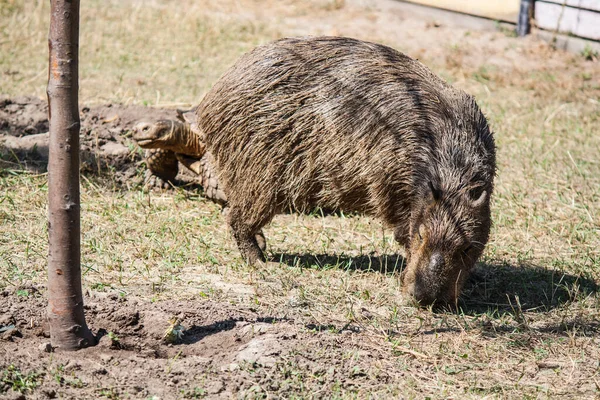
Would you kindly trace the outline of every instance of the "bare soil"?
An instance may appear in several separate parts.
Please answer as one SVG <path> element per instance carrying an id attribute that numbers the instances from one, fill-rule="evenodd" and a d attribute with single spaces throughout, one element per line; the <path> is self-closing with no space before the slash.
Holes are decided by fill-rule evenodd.
<path id="1" fill-rule="evenodd" d="M 414 379 L 429 379 L 433 387 L 423 393 L 419 389 L 408 398 L 436 394 L 435 381 L 442 376 L 461 375 L 465 382 L 455 389 L 472 396 L 478 392 L 510 397 L 510 387 L 518 383 L 532 395 L 541 395 L 551 390 L 567 398 L 594 398 L 597 382 L 585 377 L 595 375 L 596 363 L 580 364 L 584 360 L 598 359 L 599 321 L 571 319 L 557 325 L 529 316 L 515 316 L 516 324 L 502 323 L 495 319 L 459 320 L 447 314 L 440 320 L 421 320 L 418 325 L 405 321 L 399 331 L 376 329 L 367 321 L 377 317 L 366 309 L 359 309 L 353 322 L 316 324 L 310 306 L 301 302 L 293 291 L 288 292 L 288 301 L 276 307 L 266 304 L 247 305 L 225 300 L 204 299 L 170 300 L 153 302 L 146 299 L 122 296 L 115 292 L 90 291 L 86 293 L 86 312 L 88 323 L 97 336 L 99 344 L 76 353 L 49 352 L 49 334 L 45 316 L 44 287 L 28 286 L 0 292 L 0 366 L 4 367 L 4 376 L 0 376 L 0 397 L 10 399 L 81 398 L 291 398 L 295 396 L 319 398 L 345 394 L 365 398 L 373 394 L 385 398 L 403 398 L 402 386 Z M 512 354 L 500 367 L 511 382 L 503 382 L 494 376 L 494 361 L 485 354 L 497 342 L 512 342 L 508 350 Z M 543 355 L 532 362 L 526 354 L 540 348 L 540 343 L 573 341 L 572 352 L 557 348 L 549 357 Z M 166 330 L 175 317 L 183 327 L 183 337 L 174 343 L 167 343 L 164 338 Z M 575 384 L 572 388 L 555 388 L 553 376 L 566 373 Z M 15 391 L 14 377 L 7 365 L 20 372 L 19 378 L 30 383 L 30 390 Z M 455 360 L 452 364 L 431 354 L 436 347 L 446 348 Z M 465 359 L 474 355 L 470 351 L 481 353 L 477 359 Z M 564 357 L 573 357 L 571 366 Z"/>
<path id="2" fill-rule="evenodd" d="M 71 354 L 49 353 L 44 350 L 49 334 L 45 319 L 45 300 L 36 287 L 19 288 L 20 293 L 28 292 L 27 296 L 15 299 L 15 293 L 3 292 L 0 296 L 1 325 L 15 327 L 3 333 L 0 343 L 0 365 L 15 365 L 21 371 L 39 371 L 42 365 L 46 372 L 35 379 L 42 388 L 31 398 L 78 398 L 119 397 L 146 398 L 153 396 L 164 398 L 200 397 L 231 398 L 235 393 L 252 391 L 253 386 L 259 393 L 267 388 L 259 388 L 267 376 L 279 375 L 277 388 L 272 381 L 268 390 L 272 392 L 291 393 L 301 390 L 297 385 L 307 385 L 316 391 L 320 384 L 339 382 L 343 385 L 357 385 L 364 381 L 372 359 L 368 345 L 360 346 L 357 342 L 358 327 L 318 327 L 310 324 L 302 325 L 302 320 L 287 318 L 285 310 L 267 314 L 256 308 L 241 307 L 225 302 L 201 301 L 165 301 L 157 303 L 98 292 L 88 293 L 86 312 L 90 326 L 98 335 L 99 345 L 78 352 L 75 359 Z M 168 319 L 178 317 L 185 328 L 183 338 L 175 345 L 163 341 Z M 320 377 L 314 381 L 295 381 L 285 374 L 285 363 L 301 363 L 303 372 Z M 361 350 L 366 354 L 359 363 L 340 363 L 346 349 Z M 23 395 L 10 391 L 7 398 L 18 398 Z M 318 330 L 327 330 L 326 334 L 314 335 Z M 266 368 L 255 372 L 257 364 Z"/>
<path id="3" fill-rule="evenodd" d="M 154 121 L 167 118 L 175 118 L 177 112 L 173 109 L 152 108 L 136 105 L 123 106 L 125 105 L 108 104 L 88 107 L 83 105 L 80 112 L 81 126 L 80 137 L 81 171 L 85 173 L 98 174 L 109 173 L 110 177 L 116 185 L 130 188 L 143 183 L 143 175 L 139 172 L 144 170 L 143 152 L 130 137 L 130 129 L 139 121 Z M 24 168 L 43 173 L 47 168 L 48 152 L 49 130 L 47 101 L 34 97 L 26 97 L 10 98 L 6 96 L 0 98 L 0 162 L 3 167 Z"/>

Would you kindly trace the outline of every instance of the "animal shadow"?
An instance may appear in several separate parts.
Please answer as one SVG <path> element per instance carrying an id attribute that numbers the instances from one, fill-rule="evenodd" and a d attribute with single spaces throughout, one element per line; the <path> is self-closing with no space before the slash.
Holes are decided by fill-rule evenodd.
<path id="1" fill-rule="evenodd" d="M 584 296 L 599 293 L 598 283 L 587 277 L 579 276 L 526 263 L 514 265 L 501 261 L 479 262 L 466 283 L 457 306 L 449 308 L 472 315 L 490 312 L 516 314 L 527 312 L 541 313 L 550 311 Z M 270 256 L 270 261 L 283 263 L 289 266 L 310 269 L 328 269 L 333 268 L 376 272 L 388 275 L 400 274 L 406 265 L 406 258 L 397 254 L 352 256 L 327 254 L 295 254 L 277 253 Z M 447 312 L 449 307 L 439 307 L 439 311 Z"/>
<path id="2" fill-rule="evenodd" d="M 598 283 L 587 277 L 569 274 L 564 272 L 526 263 L 518 265 L 513 265 L 503 262 L 483 262 L 478 264 L 464 288 L 459 306 L 466 314 L 478 314 L 491 311 L 506 312 L 513 314 L 519 314 L 525 312 L 541 313 L 550 311 L 568 303 L 576 301 L 584 296 L 598 294 Z"/>
<path id="3" fill-rule="evenodd" d="M 327 269 L 336 268 L 346 270 L 354 270 L 378 272 L 386 275 L 399 273 L 403 270 L 406 263 L 406 258 L 398 254 L 376 255 L 360 255 L 356 256 L 324 254 L 297 254 L 275 253 L 269 259 L 269 261 L 282 263 L 292 267 L 298 267 L 302 269 Z"/>

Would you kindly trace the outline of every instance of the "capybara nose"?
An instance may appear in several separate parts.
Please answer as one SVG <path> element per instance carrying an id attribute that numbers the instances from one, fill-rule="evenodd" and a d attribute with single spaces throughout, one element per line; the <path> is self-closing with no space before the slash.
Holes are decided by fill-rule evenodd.
<path id="1" fill-rule="evenodd" d="M 432 294 L 432 288 L 427 285 L 425 281 L 420 274 L 417 274 L 415 281 L 406 289 L 406 293 L 410 294 L 421 306 L 427 306 L 433 304 L 436 300 L 435 294 Z"/>

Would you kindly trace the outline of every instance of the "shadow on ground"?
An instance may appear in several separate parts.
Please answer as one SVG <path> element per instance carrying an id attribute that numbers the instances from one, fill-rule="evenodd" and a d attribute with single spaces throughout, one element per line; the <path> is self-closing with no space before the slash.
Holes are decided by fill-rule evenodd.
<path id="1" fill-rule="evenodd" d="M 206 325 L 192 325 L 184 331 L 182 339 L 178 344 L 193 344 L 198 342 L 209 336 L 222 332 L 230 331 L 235 329 L 238 323 L 243 322 L 247 322 L 250 324 L 262 323 L 267 324 L 274 324 L 278 322 L 288 322 L 293 320 L 287 318 L 269 317 L 258 317 L 255 319 L 249 320 L 245 318 L 231 318 L 219 321 Z"/>
<path id="2" fill-rule="evenodd" d="M 404 268 L 406 261 L 402 255 L 396 254 L 383 255 L 379 256 L 371 255 L 363 255 L 355 256 L 324 254 L 297 254 L 275 253 L 270 257 L 269 261 L 282 263 L 292 267 L 298 267 L 304 269 L 312 269 L 316 268 L 323 269 L 328 269 L 337 268 L 347 270 L 356 270 L 376 272 L 387 274 L 393 274 L 400 273 Z"/>
<path id="3" fill-rule="evenodd" d="M 597 294 L 599 290 L 597 282 L 587 277 L 573 275 L 556 270 L 552 270 L 531 264 L 513 265 L 503 262 L 487 262 L 478 264 L 465 286 L 458 307 L 461 312 L 472 315 L 490 312 L 516 314 L 527 312 L 547 312 L 587 295 Z M 283 263 L 291 267 L 328 269 L 333 268 L 377 272 L 388 275 L 401 273 L 407 260 L 399 254 L 354 256 L 325 254 L 292 254 L 278 253 L 271 256 L 270 261 Z"/>
<path id="4" fill-rule="evenodd" d="M 587 277 L 569 274 L 561 271 L 548 269 L 533 264 L 522 264 L 517 266 L 506 263 L 500 262 L 498 263 L 480 263 L 471 276 L 463 292 L 461 309 L 465 312 L 473 314 L 497 310 L 515 313 L 528 312 L 547 312 L 588 295 L 598 294 L 598 285 L 596 281 Z"/>

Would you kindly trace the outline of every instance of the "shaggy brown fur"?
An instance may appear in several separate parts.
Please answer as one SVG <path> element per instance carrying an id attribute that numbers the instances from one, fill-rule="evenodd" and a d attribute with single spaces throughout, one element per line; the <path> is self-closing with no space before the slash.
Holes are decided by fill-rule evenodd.
<path id="1" fill-rule="evenodd" d="M 278 213 L 290 208 L 301 212 L 318 206 L 360 212 L 377 217 L 394 229 L 396 240 L 406 247 L 408 264 L 404 274 L 405 290 L 423 303 L 455 301 L 464 281 L 487 242 L 490 228 L 490 199 L 495 171 L 495 144 L 486 120 L 472 97 L 448 85 L 420 63 L 386 46 L 338 37 L 284 39 L 257 48 L 242 57 L 215 85 L 197 108 L 198 121 L 217 166 L 229 203 L 229 222 L 241 253 L 250 263 L 265 259 L 253 236 Z"/>

